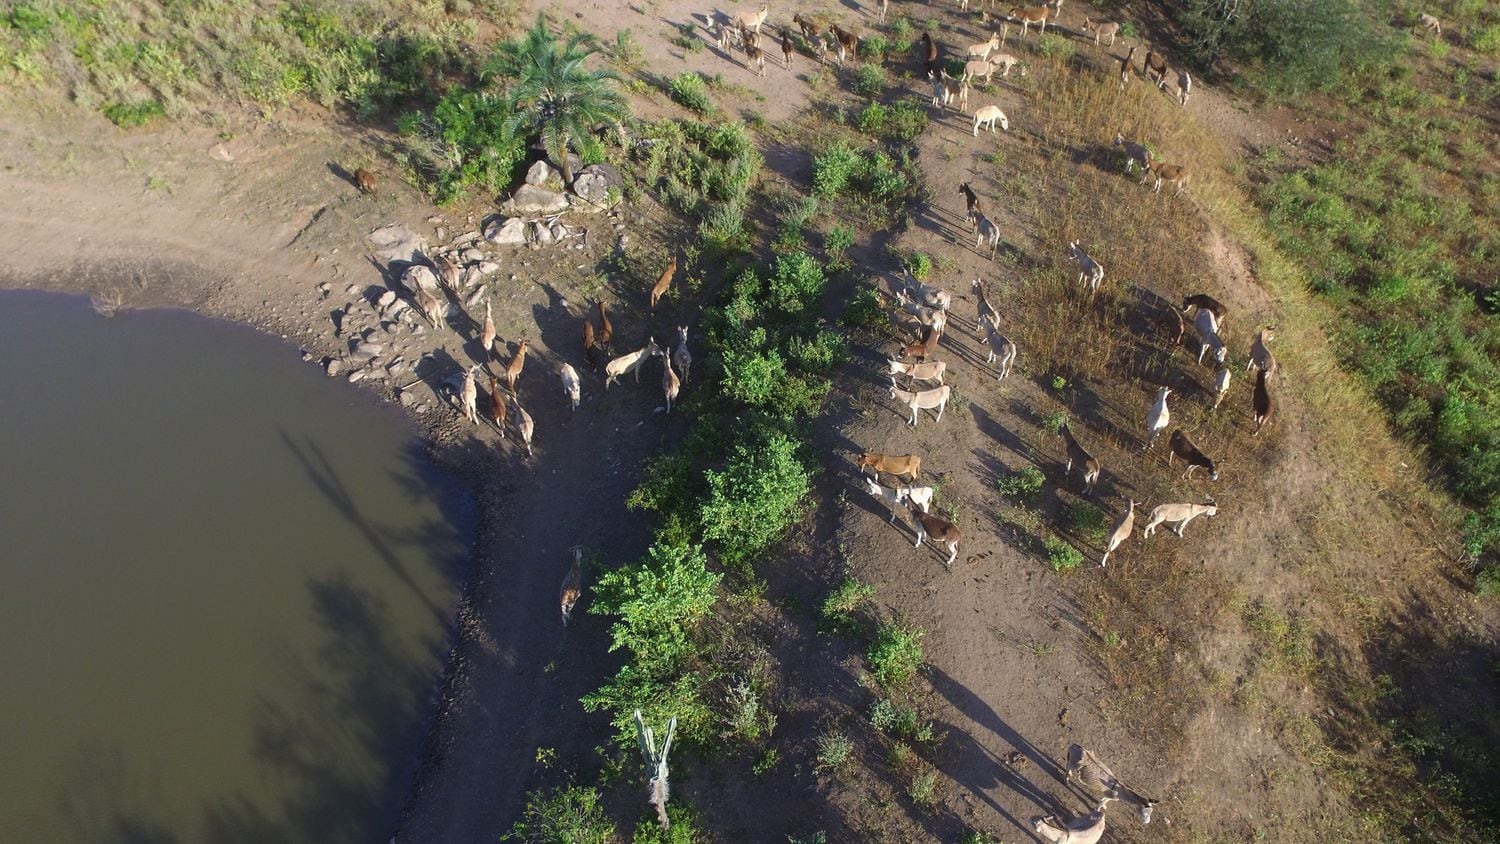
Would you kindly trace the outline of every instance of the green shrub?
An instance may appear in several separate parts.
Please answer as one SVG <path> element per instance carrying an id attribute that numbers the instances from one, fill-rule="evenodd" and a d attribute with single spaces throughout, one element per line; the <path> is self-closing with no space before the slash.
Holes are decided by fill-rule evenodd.
<path id="1" fill-rule="evenodd" d="M 1352 74 L 1367 74 L 1392 63 L 1403 54 L 1388 26 L 1367 5 L 1337 0 L 1261 0 L 1251 5 L 1231 5 L 1212 0 L 1189 0 L 1186 11 L 1177 19 L 1188 34 L 1189 54 L 1204 66 L 1226 59 L 1247 65 L 1246 77 L 1259 89 L 1277 95 L 1294 96 L 1313 89 L 1333 90 Z"/>
<path id="2" fill-rule="evenodd" d="M 443 96 L 429 113 L 410 112 L 397 123 L 410 163 L 435 200 L 446 203 L 458 198 L 477 185 L 493 192 L 508 187 L 524 157 L 524 140 L 511 129 L 512 110 L 504 99 L 482 91 L 455 90 Z"/>
<path id="3" fill-rule="evenodd" d="M 888 107 L 879 103 L 871 103 L 860 115 L 857 121 L 857 125 L 861 132 L 878 137 L 901 142 L 911 142 L 923 132 L 927 125 L 927 111 L 916 103 L 909 101 L 902 101 Z"/>
<path id="4" fill-rule="evenodd" d="M 919 281 L 924 281 L 931 275 L 933 268 L 933 259 L 925 252 L 913 252 L 903 260 L 903 269 L 915 279 Z"/>
<path id="5" fill-rule="evenodd" d="M 616 831 L 600 803 L 600 797 L 596 789 L 577 786 L 570 786 L 547 792 L 530 792 L 522 818 L 501 839 L 519 841 L 528 844 L 607 844 L 615 839 Z"/>
<path id="6" fill-rule="evenodd" d="M 935 800 L 936 773 L 929 768 L 914 775 L 908 787 L 908 795 L 917 806 L 925 808 L 932 806 Z"/>
<path id="7" fill-rule="evenodd" d="M 1490 55 L 1500 54 L 1500 24 L 1492 24 L 1479 32 L 1473 39 L 1473 49 L 1477 52 Z"/>
<path id="8" fill-rule="evenodd" d="M 587 711 L 610 710 L 619 741 L 628 745 L 634 742 L 633 710 L 640 709 L 649 721 L 663 723 L 676 716 L 679 735 L 688 742 L 705 740 L 714 717 L 704 697 L 713 674 L 704 666 L 693 664 L 699 650 L 693 635 L 716 601 L 720 575 L 707 570 L 705 555 L 695 546 L 665 544 L 658 540 L 641 561 L 607 573 L 600 578 L 589 612 L 616 617 L 611 627 L 611 650 L 628 649 L 631 660 L 608 682 L 582 699 Z"/>
<path id="9" fill-rule="evenodd" d="M 873 600 L 875 592 L 874 587 L 848 576 L 824 600 L 820 609 L 820 616 L 824 624 L 830 629 L 841 632 L 852 632 L 858 628 L 858 613 Z"/>
<path id="10" fill-rule="evenodd" d="M 810 340 L 795 335 L 790 339 L 789 349 L 792 357 L 803 371 L 814 373 L 826 373 L 850 359 L 847 344 L 842 335 L 832 330 L 820 329 Z"/>
<path id="11" fill-rule="evenodd" d="M 823 733 L 816 740 L 817 748 L 815 770 L 820 776 L 833 776 L 843 771 L 853 759 L 853 743 L 844 735 L 837 733 Z"/>
<path id="12" fill-rule="evenodd" d="M 878 730 L 889 735 L 900 737 L 910 736 L 916 733 L 919 724 L 917 712 L 914 708 L 898 704 L 886 698 L 879 698 L 873 706 L 870 715 L 871 724 Z"/>
<path id="13" fill-rule="evenodd" d="M 826 199 L 835 199 L 843 193 L 857 174 L 862 164 L 861 152 L 840 140 L 814 159 L 813 168 L 813 192 L 815 196 Z"/>
<path id="14" fill-rule="evenodd" d="M 1045 477 L 1041 470 L 1035 466 L 1027 466 L 1018 471 L 998 479 L 997 485 L 1001 493 L 1010 498 L 1028 501 L 1033 501 L 1040 494 L 1045 481 Z"/>
<path id="15" fill-rule="evenodd" d="M 1476 592 L 1479 596 L 1489 598 L 1500 597 L 1500 565 L 1494 565 L 1478 573 L 1476 577 Z"/>
<path id="16" fill-rule="evenodd" d="M 867 98 L 873 98 L 880 95 L 884 89 L 886 76 L 884 70 L 877 65 L 871 64 L 861 64 L 857 70 L 851 88 L 856 95 Z"/>
<path id="17" fill-rule="evenodd" d="M 667 830 L 662 830 L 654 808 L 644 809 L 642 817 L 637 823 L 631 839 L 631 844 L 703 844 L 709 839 L 698 827 L 698 816 L 690 807 L 674 802 L 668 802 L 667 811 L 670 824 Z"/>
<path id="18" fill-rule="evenodd" d="M 1103 544 L 1110 526 L 1107 515 L 1098 507 L 1085 501 L 1072 501 L 1067 506 L 1067 517 L 1070 528 L 1085 540 L 1095 544 Z"/>
<path id="19" fill-rule="evenodd" d="M 779 257 L 767 286 L 768 297 L 766 303 L 772 310 L 785 314 L 795 314 L 814 307 L 818 303 L 826 285 L 826 278 L 819 264 L 804 252 L 799 252 Z"/>
<path id="20" fill-rule="evenodd" d="M 668 87 L 668 95 L 679 104 L 701 115 L 713 114 L 715 108 L 702 76 L 695 72 L 688 71 L 680 74 L 672 79 Z"/>
<path id="21" fill-rule="evenodd" d="M 1037 49 L 1040 54 L 1047 57 L 1065 60 L 1070 58 L 1076 53 L 1076 43 L 1071 39 L 1061 35 L 1050 33 L 1043 33 L 1037 43 Z"/>
<path id="22" fill-rule="evenodd" d="M 852 266 L 846 257 L 847 250 L 854 245 L 856 236 L 853 228 L 841 223 L 833 226 L 825 237 L 824 246 L 827 257 L 828 268 L 835 271 L 847 269 Z"/>
<path id="23" fill-rule="evenodd" d="M 892 45 L 885 37 L 878 35 L 870 35 L 861 39 L 859 46 L 860 55 L 877 63 L 882 62 Z"/>
<path id="24" fill-rule="evenodd" d="M 862 328 L 876 325 L 886 319 L 879 292 L 875 289 L 866 287 L 860 289 L 853 294 L 840 317 L 841 323 L 852 328 Z"/>
<path id="25" fill-rule="evenodd" d="M 925 632 L 903 621 L 881 623 L 867 652 L 873 677 L 885 688 L 895 688 L 903 685 L 913 677 L 922 664 L 923 652 L 920 642 Z"/>
<path id="26" fill-rule="evenodd" d="M 134 128 L 142 126 L 156 119 L 164 117 L 166 113 L 164 105 L 157 98 L 129 103 L 108 103 L 101 110 L 104 116 L 116 125 L 123 128 Z"/>
<path id="27" fill-rule="evenodd" d="M 1048 561 L 1052 568 L 1059 572 L 1071 570 L 1081 564 L 1083 560 L 1083 554 L 1071 544 L 1057 536 L 1048 536 L 1044 542 L 1044 546 Z"/>
<path id="28" fill-rule="evenodd" d="M 709 470 L 705 474 L 709 494 L 701 509 L 703 537 L 716 543 L 721 557 L 732 563 L 748 561 L 778 539 L 800 516 L 802 504 L 810 488 L 811 474 L 796 455 L 798 443 L 781 432 L 760 431 L 736 444 L 722 471 Z"/>
<path id="29" fill-rule="evenodd" d="M 707 570 L 707 561 L 700 548 L 692 546 L 665 545 L 659 542 L 652 545 L 641 562 L 607 572 L 599 578 L 590 612 L 618 618 L 611 628 L 611 651 L 627 649 L 637 663 L 651 669 L 669 668 L 693 653 L 691 635 L 696 626 L 709 612 L 716 600 L 720 575 Z"/>

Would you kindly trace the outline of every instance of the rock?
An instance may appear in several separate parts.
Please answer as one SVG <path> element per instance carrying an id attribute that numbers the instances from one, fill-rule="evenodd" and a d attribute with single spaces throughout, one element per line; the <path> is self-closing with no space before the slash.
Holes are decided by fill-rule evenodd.
<path id="1" fill-rule="evenodd" d="M 480 240 L 483 236 L 479 231 L 469 231 L 453 239 L 453 246 L 463 246 L 474 242 Z"/>
<path id="2" fill-rule="evenodd" d="M 444 219 L 438 215 L 432 215 L 427 218 L 427 222 L 434 225 L 443 223 Z"/>
<path id="3" fill-rule="evenodd" d="M 553 240 L 560 241 L 569 236 L 568 232 L 564 226 L 560 223 L 554 223 L 551 228 L 551 233 Z"/>
<path id="4" fill-rule="evenodd" d="M 399 298 L 393 290 L 386 290 L 376 299 L 376 305 L 383 310 L 387 308 Z"/>
<path id="5" fill-rule="evenodd" d="M 464 272 L 462 279 L 462 286 L 466 289 L 480 283 L 484 280 L 484 275 L 477 266 L 467 268 Z"/>
<path id="6" fill-rule="evenodd" d="M 486 286 L 479 286 L 469 298 L 465 300 L 465 306 L 469 308 L 473 308 L 483 301 L 487 291 Z"/>
<path id="7" fill-rule="evenodd" d="M 464 250 L 461 257 L 466 264 L 473 264 L 484 260 L 485 256 L 482 250 L 472 248 Z"/>
<path id="8" fill-rule="evenodd" d="M 367 239 L 374 248 L 375 255 L 388 262 L 392 261 L 417 262 L 422 260 L 427 247 L 425 239 L 404 226 L 393 223 L 375 230 L 368 235 Z"/>
<path id="9" fill-rule="evenodd" d="M 353 353 L 360 356 L 371 357 L 375 357 L 384 351 L 384 345 L 367 340 L 356 344 Z"/>
<path id="10" fill-rule="evenodd" d="M 404 300 L 397 298 L 391 304 L 387 310 L 383 314 L 385 318 L 393 320 L 408 312 L 410 307 L 409 303 Z"/>
<path id="11" fill-rule="evenodd" d="M 316 286 L 320 294 L 320 298 L 326 299 L 331 294 L 331 286 L 326 282 L 321 282 Z"/>
<path id="12" fill-rule="evenodd" d="M 435 228 L 435 236 L 438 241 L 446 241 L 448 233 L 446 228 L 440 225 Z"/>
<path id="13" fill-rule="evenodd" d="M 227 163 L 234 161 L 234 156 L 228 149 L 223 142 L 214 145 L 209 151 L 209 155 L 216 160 Z"/>
<path id="14" fill-rule="evenodd" d="M 488 261 L 481 261 L 473 267 L 482 275 L 487 276 L 492 275 L 500 270 L 500 264 Z"/>
<path id="15" fill-rule="evenodd" d="M 347 296 L 354 296 L 359 293 L 360 289 L 357 285 L 351 284 L 347 286 L 345 291 Z"/>
<path id="16" fill-rule="evenodd" d="M 386 372 L 393 376 L 398 375 L 404 372 L 408 369 L 408 365 L 406 362 L 398 360 L 390 364 L 386 368 Z"/>
<path id="17" fill-rule="evenodd" d="M 398 393 L 398 400 L 401 405 L 405 407 L 412 407 L 416 402 L 416 397 L 409 391 L 403 390 Z"/>
<path id="18" fill-rule="evenodd" d="M 502 205 L 502 209 L 517 214 L 528 215 L 557 213 L 567 209 L 569 205 L 567 195 L 531 184 L 524 184 Z"/>
<path id="19" fill-rule="evenodd" d="M 310 362 L 313 358 L 311 353 L 304 350 L 301 353 L 301 360 L 305 362 Z"/>
<path id="20" fill-rule="evenodd" d="M 532 224 L 532 238 L 533 242 L 539 245 L 546 245 L 550 244 L 554 241 L 553 230 L 539 222 Z"/>
<path id="21" fill-rule="evenodd" d="M 556 171 L 545 161 L 536 161 L 528 170 L 524 182 L 529 185 L 542 185 L 554 178 L 560 178 Z"/>
<path id="22" fill-rule="evenodd" d="M 407 290 L 414 292 L 420 287 L 434 293 L 438 290 L 438 282 L 436 276 L 430 268 L 421 264 L 414 264 L 405 271 L 401 278 L 401 283 Z"/>
<path id="23" fill-rule="evenodd" d="M 501 245 L 520 245 L 526 242 L 525 222 L 519 218 L 514 217 L 506 219 L 498 219 L 486 228 L 484 236 L 490 242 Z"/>
<path id="24" fill-rule="evenodd" d="M 343 364 L 341 360 L 337 358 L 330 358 L 325 364 L 325 371 L 328 376 L 332 377 L 338 375 L 343 368 Z"/>
<path id="25" fill-rule="evenodd" d="M 356 383 L 364 379 L 366 373 L 360 369 L 349 373 L 347 379 L 349 383 Z"/>

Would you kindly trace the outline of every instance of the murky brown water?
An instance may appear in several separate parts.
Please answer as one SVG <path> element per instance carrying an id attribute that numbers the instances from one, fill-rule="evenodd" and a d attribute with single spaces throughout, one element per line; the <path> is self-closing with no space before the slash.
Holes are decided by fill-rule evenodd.
<path id="1" fill-rule="evenodd" d="M 439 669 L 473 517 L 462 494 L 422 462 L 413 434 L 397 413 L 298 360 L 292 348 L 246 329 L 176 311 L 129 312 L 101 319 L 82 298 L 0 290 L 0 842 L 384 842 L 394 821 Z"/>

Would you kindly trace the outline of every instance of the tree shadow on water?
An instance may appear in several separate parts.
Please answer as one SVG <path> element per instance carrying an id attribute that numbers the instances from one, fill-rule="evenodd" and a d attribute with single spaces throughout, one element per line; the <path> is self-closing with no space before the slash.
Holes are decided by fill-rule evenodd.
<path id="1" fill-rule="evenodd" d="M 302 446 L 295 442 L 285 429 L 278 428 L 278 432 L 285 445 L 303 468 L 313 486 L 321 492 L 341 515 L 360 533 L 380 560 L 417 598 L 431 613 L 438 624 L 447 626 L 453 610 L 438 606 L 415 579 L 393 549 L 391 535 L 368 520 L 357 504 L 353 495 L 319 445 L 309 439 Z"/>

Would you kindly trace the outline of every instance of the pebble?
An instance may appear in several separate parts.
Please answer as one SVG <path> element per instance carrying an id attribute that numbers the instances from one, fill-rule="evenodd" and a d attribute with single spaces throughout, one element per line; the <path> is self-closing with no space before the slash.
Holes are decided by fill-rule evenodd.
<path id="1" fill-rule="evenodd" d="M 331 377 L 338 375 L 341 370 L 343 365 L 341 360 L 337 358 L 330 358 L 325 365 L 326 374 Z"/>

